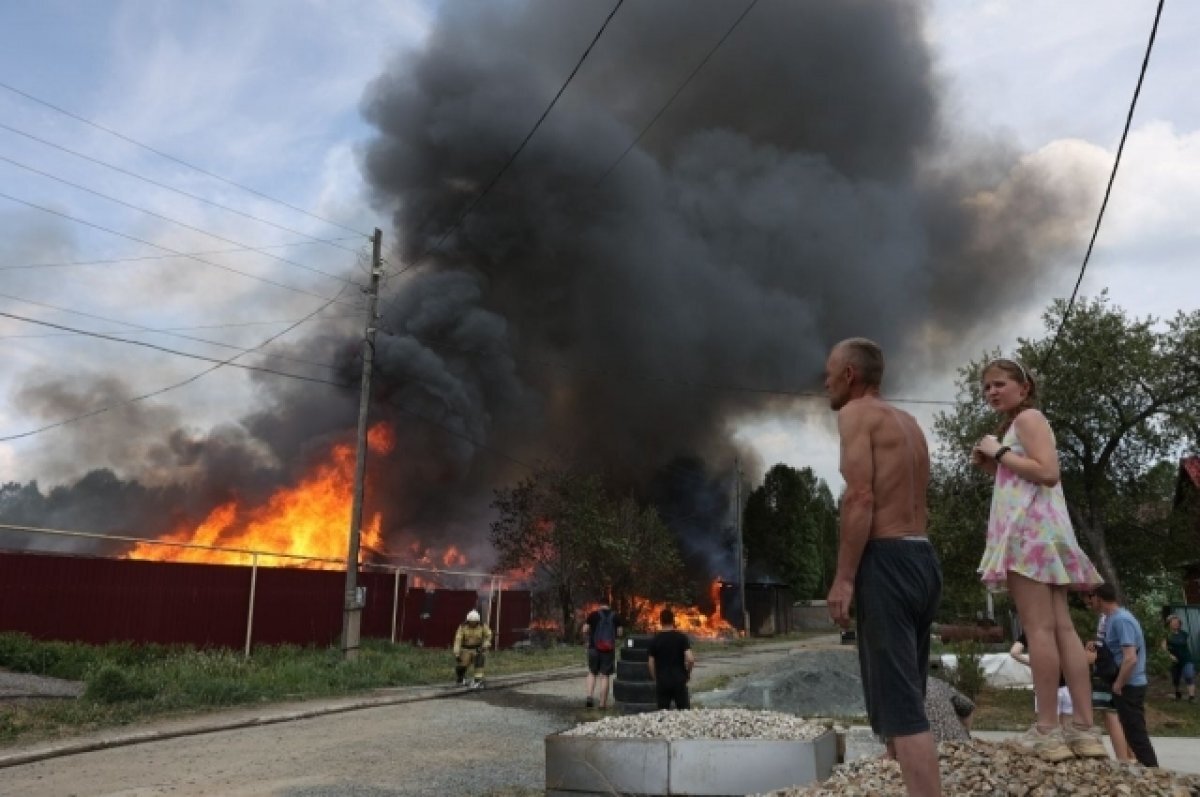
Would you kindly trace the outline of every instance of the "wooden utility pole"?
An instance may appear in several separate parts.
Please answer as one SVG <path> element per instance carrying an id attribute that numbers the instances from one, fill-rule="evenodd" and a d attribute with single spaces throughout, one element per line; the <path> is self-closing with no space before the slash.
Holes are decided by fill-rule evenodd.
<path id="1" fill-rule="evenodd" d="M 738 576 L 739 591 L 743 626 L 743 635 L 749 637 L 749 614 L 746 602 L 745 579 L 745 559 L 743 543 L 741 490 L 742 482 L 742 473 L 740 467 L 740 459 L 735 459 L 735 487 L 736 493 L 735 518 L 737 538 Z"/>
<path id="2" fill-rule="evenodd" d="M 379 285 L 382 274 L 381 232 L 377 227 L 374 232 L 370 284 L 368 290 L 368 311 L 362 353 L 362 373 L 356 443 L 356 458 L 346 566 L 346 573 L 341 647 L 344 659 L 355 659 L 359 649 L 362 602 L 358 593 L 357 579 L 365 480 L 367 449 L 367 435 L 371 380 L 373 368 Z"/>

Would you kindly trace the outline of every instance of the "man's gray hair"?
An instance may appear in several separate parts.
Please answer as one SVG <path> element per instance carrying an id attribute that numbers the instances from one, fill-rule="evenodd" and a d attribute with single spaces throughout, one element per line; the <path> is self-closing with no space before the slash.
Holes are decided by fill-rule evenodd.
<path id="1" fill-rule="evenodd" d="M 854 366 L 862 382 L 869 387 L 880 387 L 884 371 L 884 357 L 881 347 L 872 340 L 861 337 L 845 339 L 837 345 L 848 364 Z"/>

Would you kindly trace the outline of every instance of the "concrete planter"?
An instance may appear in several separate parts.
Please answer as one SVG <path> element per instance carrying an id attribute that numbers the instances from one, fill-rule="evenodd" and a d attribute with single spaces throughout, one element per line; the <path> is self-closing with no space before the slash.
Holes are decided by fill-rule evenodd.
<path id="1" fill-rule="evenodd" d="M 578 797 L 582 795 L 692 795 L 710 797 L 756 793 L 823 780 L 830 774 L 838 756 L 836 734 L 830 730 L 814 741 L 617 739 L 555 735 L 546 737 L 546 797 Z"/>

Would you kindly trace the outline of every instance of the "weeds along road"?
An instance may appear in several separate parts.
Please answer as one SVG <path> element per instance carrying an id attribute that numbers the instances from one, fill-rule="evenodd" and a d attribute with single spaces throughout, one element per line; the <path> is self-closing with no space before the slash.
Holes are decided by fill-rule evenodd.
<path id="1" fill-rule="evenodd" d="M 559 671 L 523 685 L 491 688 L 480 692 L 408 690 L 412 701 L 346 711 L 348 700 L 319 701 L 288 707 L 291 712 L 329 709 L 338 712 L 281 722 L 271 720 L 272 709 L 238 710 L 182 721 L 163 721 L 104 734 L 110 739 L 137 734 L 175 733 L 185 726 L 199 733 L 53 757 L 0 769 L 0 795 L 147 797 L 151 795 L 283 795 L 287 797 L 431 795 L 501 795 L 513 797 L 542 794 L 544 779 L 544 737 L 602 715 L 583 708 L 583 664 L 575 673 Z M 797 642 L 768 644 L 699 655 L 695 683 L 754 670 L 785 657 L 794 648 L 836 645 L 835 635 Z M 35 754 L 40 746 L 0 750 L 0 762 L 22 752 Z M 270 723 L 227 729 L 255 717 L 266 718 Z M 77 746 L 89 742 L 85 736 L 72 742 Z"/>

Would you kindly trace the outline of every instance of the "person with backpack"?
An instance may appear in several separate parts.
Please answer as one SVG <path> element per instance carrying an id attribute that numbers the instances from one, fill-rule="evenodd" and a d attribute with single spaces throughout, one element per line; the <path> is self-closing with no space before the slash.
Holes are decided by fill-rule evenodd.
<path id="1" fill-rule="evenodd" d="M 1114 756 L 1119 763 L 1135 763 L 1136 759 L 1130 749 L 1112 699 L 1112 683 L 1119 671 L 1115 659 L 1104 645 L 1107 618 L 1095 593 L 1090 591 L 1084 594 L 1084 603 L 1099 616 L 1095 639 L 1086 643 L 1087 660 L 1091 670 L 1093 709 L 1102 720 L 1109 737 Z"/>
<path id="2" fill-rule="evenodd" d="M 599 706 L 602 710 L 607 707 L 610 676 L 614 674 L 617 642 L 623 631 L 621 620 L 607 603 L 602 603 L 600 607 L 588 615 L 581 630 L 586 645 L 588 674 L 586 679 L 587 695 L 585 704 L 587 708 L 595 707 L 595 690 L 597 685 L 601 685 Z"/>
<path id="3" fill-rule="evenodd" d="M 1111 584 L 1101 584 L 1091 591 L 1100 611 L 1106 616 L 1104 643 L 1097 650 L 1106 649 L 1116 662 L 1117 671 L 1111 683 L 1112 700 L 1129 746 L 1139 763 L 1147 767 L 1158 767 L 1157 757 L 1146 728 L 1145 711 L 1145 700 L 1148 684 L 1146 671 L 1147 651 L 1143 632 L 1140 624 L 1133 614 L 1119 604 L 1116 591 Z M 1101 659 L 1097 658 L 1097 674 L 1101 668 Z"/>

